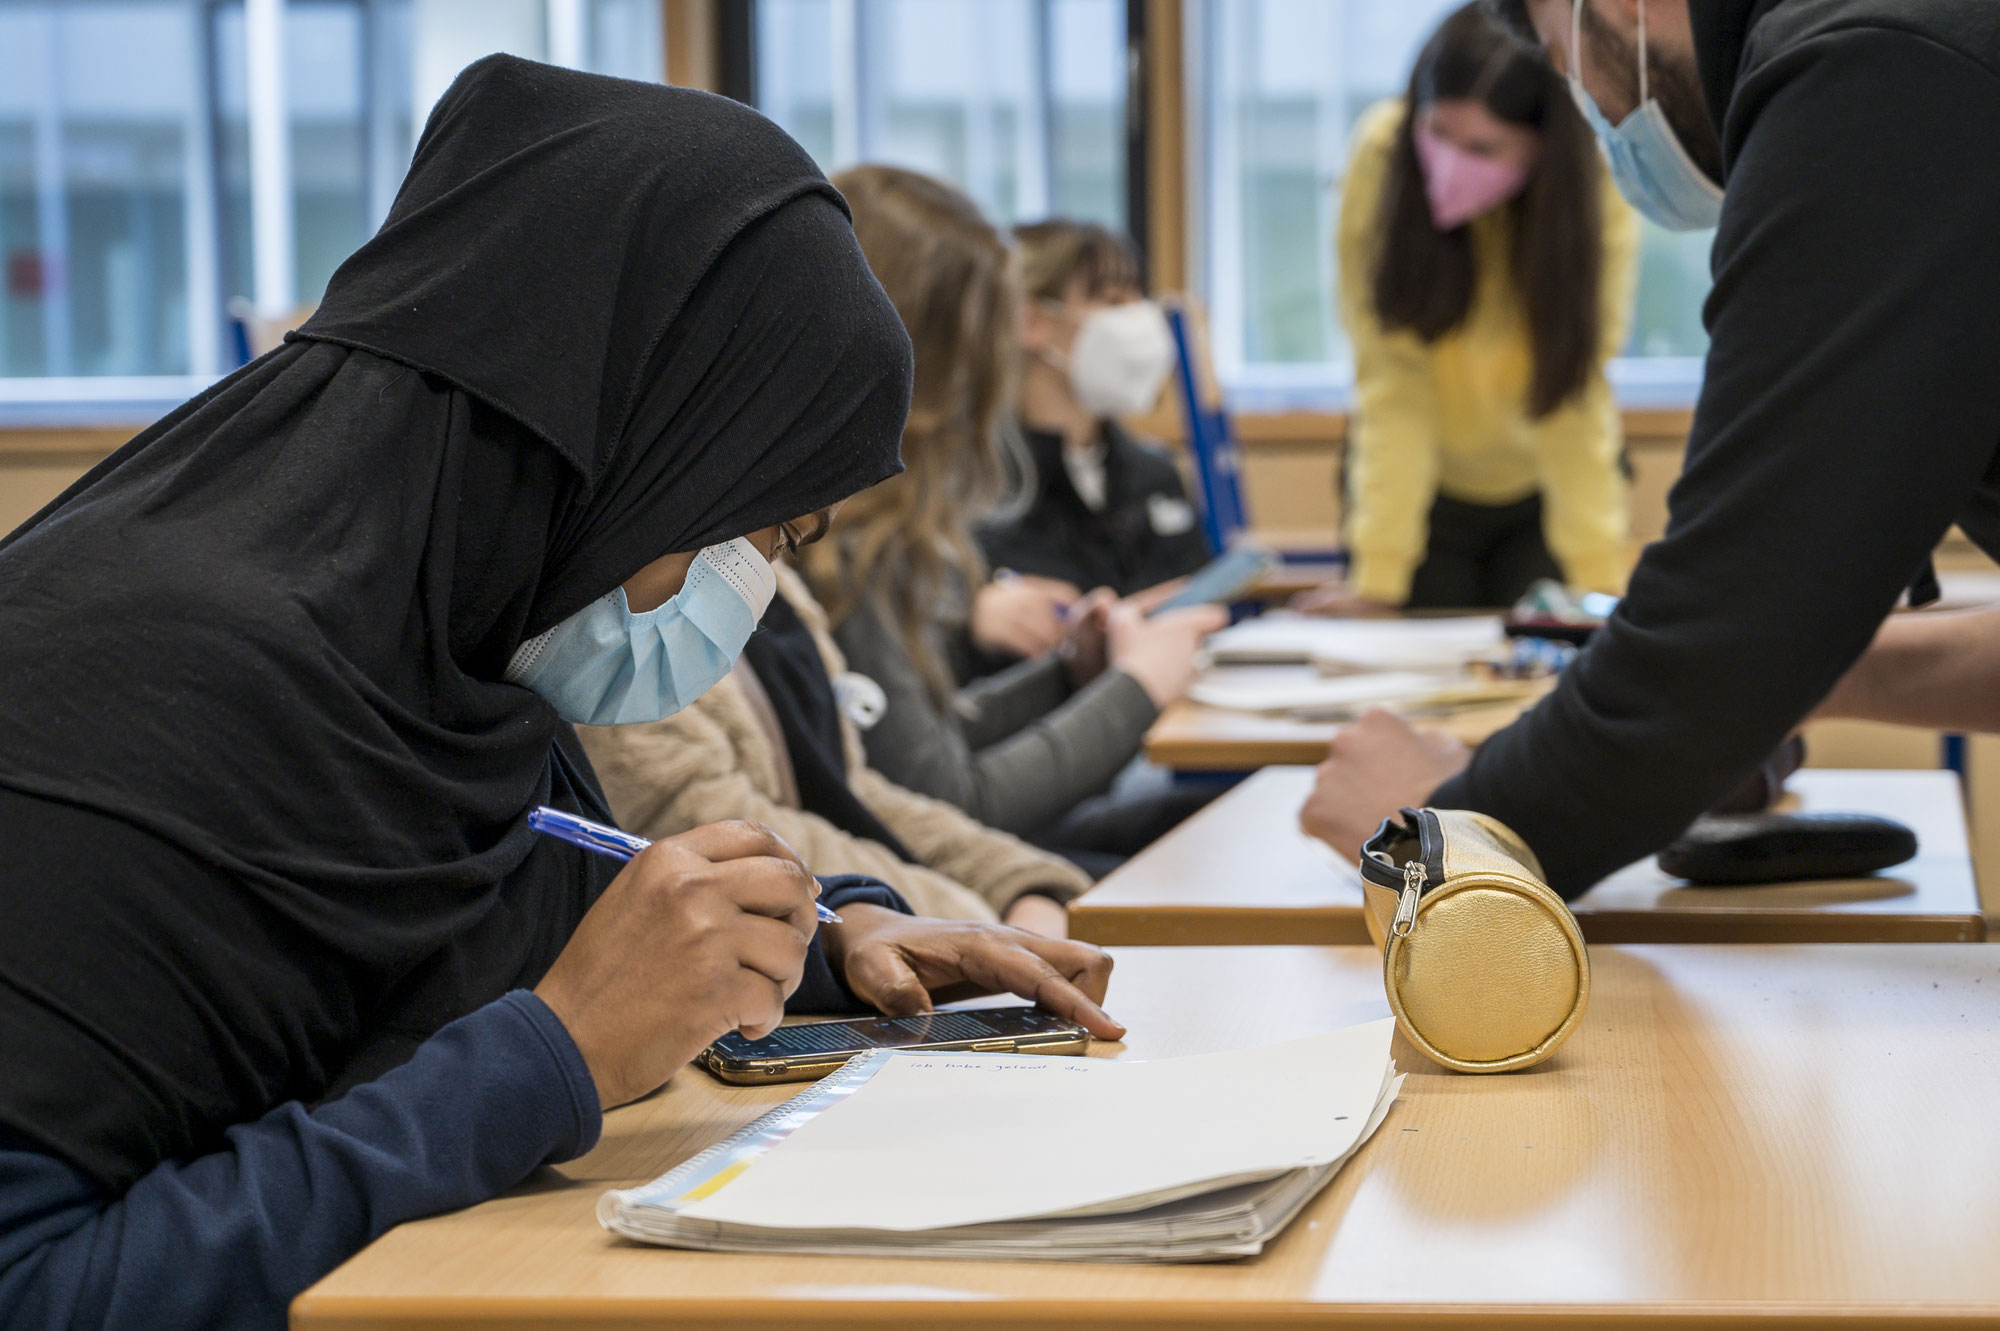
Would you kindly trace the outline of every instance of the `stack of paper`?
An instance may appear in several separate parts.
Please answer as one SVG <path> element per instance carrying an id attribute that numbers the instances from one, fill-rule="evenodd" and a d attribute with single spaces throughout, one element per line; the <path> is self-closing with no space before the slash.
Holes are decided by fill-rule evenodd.
<path id="1" fill-rule="evenodd" d="M 1206 647 L 1215 664 L 1315 664 L 1325 673 L 1372 671 L 1452 671 L 1489 652 L 1505 639 L 1500 618 L 1492 615 L 1438 618 L 1328 619 L 1277 612 L 1246 621 L 1212 636 Z"/>
<path id="2" fill-rule="evenodd" d="M 1259 676 L 1268 673 L 1240 668 L 1206 674 L 1190 687 L 1188 697 L 1199 704 L 1233 710 L 1314 715 L 1340 715 L 1374 705 L 1420 702 L 1437 694 L 1453 682 L 1437 675 L 1399 671 L 1325 677 L 1299 677 L 1298 672 L 1280 681 Z"/>
<path id="3" fill-rule="evenodd" d="M 1550 689 L 1553 679 L 1494 679 L 1465 674 L 1425 674 L 1401 671 L 1302 677 L 1297 668 L 1229 667 L 1206 673 L 1189 688 L 1189 698 L 1204 705 L 1241 711 L 1281 713 L 1301 721 L 1350 719 L 1372 705 L 1409 715 L 1532 702 Z"/>
<path id="4" fill-rule="evenodd" d="M 1010 1055 L 871 1052 L 731 1138 L 641 1188 L 604 1194 L 597 1213 L 605 1227 L 633 1239 L 708 1250 L 1107 1261 L 1196 1261 L 1255 1254 L 1291 1220 L 1383 1120 L 1401 1082 L 1388 1055 L 1394 1021 L 1388 1020 L 1258 1049 L 1148 1062 Z"/>

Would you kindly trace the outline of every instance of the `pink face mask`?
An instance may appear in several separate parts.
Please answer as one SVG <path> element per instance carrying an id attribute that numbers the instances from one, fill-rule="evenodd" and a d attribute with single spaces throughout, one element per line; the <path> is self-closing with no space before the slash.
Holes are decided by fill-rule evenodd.
<path id="1" fill-rule="evenodd" d="M 1427 199 L 1433 223 L 1442 232 L 1456 228 L 1506 202 L 1520 192 L 1527 180 L 1527 166 L 1508 164 L 1474 155 L 1443 139 L 1420 124 L 1412 128 L 1414 144 L 1424 176 Z"/>

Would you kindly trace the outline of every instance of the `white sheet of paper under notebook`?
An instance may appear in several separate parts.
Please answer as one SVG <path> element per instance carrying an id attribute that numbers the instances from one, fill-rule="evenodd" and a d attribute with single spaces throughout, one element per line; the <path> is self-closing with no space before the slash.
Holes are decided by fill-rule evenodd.
<path id="1" fill-rule="evenodd" d="M 1378 670 L 1425 670 L 1456 669 L 1505 640 L 1501 618 L 1495 615 L 1424 618 L 1321 618 L 1276 612 L 1239 623 L 1212 636 L 1205 646 L 1211 660 L 1218 664 L 1317 664 L 1323 669 Z"/>
<path id="2" fill-rule="evenodd" d="M 1014 1055 L 879 1053 L 866 1055 L 733 1137 L 640 1189 L 605 1194 L 597 1213 L 608 1229 L 641 1240 L 711 1249 L 1102 1260 L 1199 1260 L 1257 1252 L 1332 1176 L 1386 1114 L 1400 1083 L 1388 1054 L 1394 1022 L 1386 1020 L 1273 1046 L 1149 1062 Z"/>

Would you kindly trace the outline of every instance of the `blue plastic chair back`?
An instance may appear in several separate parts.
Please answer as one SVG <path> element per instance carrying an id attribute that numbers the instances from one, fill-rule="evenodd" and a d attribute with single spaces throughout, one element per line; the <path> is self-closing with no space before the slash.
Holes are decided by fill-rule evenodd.
<path id="1" fill-rule="evenodd" d="M 1226 412 L 1219 405 L 1211 409 L 1202 400 L 1193 354 L 1193 342 L 1185 309 L 1170 307 L 1166 312 L 1177 350 L 1177 375 L 1187 426 L 1187 439 L 1194 466 L 1204 531 L 1212 551 L 1223 552 L 1248 524 L 1242 495 L 1240 456 Z"/>

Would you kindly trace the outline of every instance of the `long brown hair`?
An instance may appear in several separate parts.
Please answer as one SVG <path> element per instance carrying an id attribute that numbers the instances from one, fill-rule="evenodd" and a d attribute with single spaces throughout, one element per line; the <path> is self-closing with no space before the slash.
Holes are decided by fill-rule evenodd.
<path id="1" fill-rule="evenodd" d="M 938 627 L 962 621 L 970 595 L 984 578 L 984 567 L 970 524 L 1000 496 L 1002 473 L 996 435 L 1000 412 L 1011 397 L 1017 352 L 1018 292 L 1010 275 L 1008 245 L 969 197 L 943 181 L 898 168 L 869 164 L 838 173 L 832 180 L 848 201 L 862 251 L 904 322 L 914 347 L 915 378 L 901 449 L 907 471 L 847 501 L 834 538 L 801 552 L 804 573 L 836 624 L 872 594 L 886 595 L 901 643 L 940 702 L 953 691 L 951 672 L 939 649 Z"/>
<path id="2" fill-rule="evenodd" d="M 1431 219 L 1412 132 L 1422 109 L 1441 99 L 1475 100 L 1500 120 L 1539 131 L 1542 151 L 1522 192 L 1504 206 L 1513 212 L 1511 271 L 1525 307 L 1534 365 L 1528 398 L 1530 416 L 1544 417 L 1586 387 L 1595 366 L 1600 332 L 1599 289 L 1602 251 L 1599 167 L 1592 133 L 1540 50 L 1498 26 L 1477 2 L 1451 13 L 1421 51 L 1410 78 L 1404 120 L 1396 135 L 1378 223 L 1382 243 L 1372 283 L 1375 308 L 1384 328 L 1410 330 L 1429 343 L 1457 328 L 1467 316 L 1477 279 L 1469 227 L 1440 232 Z"/>

